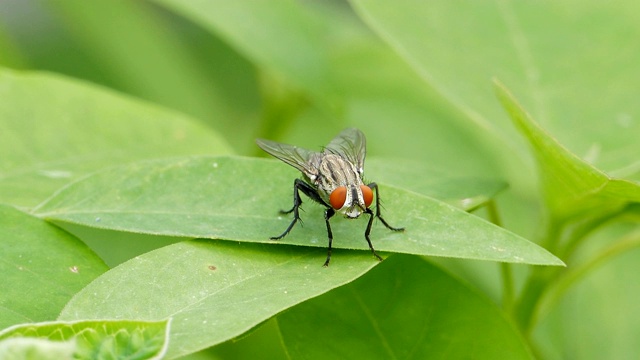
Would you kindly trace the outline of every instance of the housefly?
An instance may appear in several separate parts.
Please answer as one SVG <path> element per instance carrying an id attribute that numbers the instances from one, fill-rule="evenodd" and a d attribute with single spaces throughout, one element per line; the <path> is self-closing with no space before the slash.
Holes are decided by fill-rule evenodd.
<path id="1" fill-rule="evenodd" d="M 366 142 L 364 134 L 358 129 L 350 128 L 342 131 L 320 152 L 309 150 L 295 146 L 262 139 L 256 139 L 257 145 L 268 153 L 297 169 L 302 172 L 302 178 L 295 179 L 293 188 L 293 207 L 289 210 L 280 210 L 284 214 L 289 214 L 293 212 L 293 219 L 284 232 L 278 236 L 271 237 L 272 241 L 286 237 L 299 219 L 299 210 L 302 200 L 299 193 L 300 191 L 312 200 L 326 207 L 324 215 L 328 236 L 328 253 L 324 266 L 328 266 L 330 261 L 333 237 L 329 220 L 338 212 L 344 214 L 346 218 L 353 219 L 357 218 L 364 213 L 370 215 L 364 235 L 371 251 L 378 260 L 383 260 L 375 251 L 370 239 L 370 235 L 373 219 L 377 217 L 389 230 L 402 231 L 405 229 L 390 226 L 381 215 L 378 185 L 374 182 L 365 185 L 363 181 L 364 163 L 366 152 Z M 373 190 L 375 190 L 375 214 L 370 208 L 374 198 Z"/>

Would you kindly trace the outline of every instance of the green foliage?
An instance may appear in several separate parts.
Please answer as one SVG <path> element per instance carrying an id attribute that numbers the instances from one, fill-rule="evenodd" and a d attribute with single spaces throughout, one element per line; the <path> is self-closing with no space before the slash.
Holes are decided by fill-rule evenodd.
<path id="1" fill-rule="evenodd" d="M 290 222 L 290 216 L 277 216 L 277 209 L 290 207 L 291 179 L 296 177 L 295 171 L 278 171 L 286 165 L 269 160 L 229 157 L 191 157 L 152 161 L 114 168 L 89 176 L 62 189 L 34 210 L 34 214 L 48 219 L 114 230 L 161 235 L 271 243 L 269 236 L 279 235 Z M 384 210 L 390 214 L 387 218 L 391 221 L 393 214 L 402 214 L 396 221 L 409 230 L 402 233 L 390 231 L 379 226 L 374 233 L 375 248 L 382 251 L 547 265 L 562 265 L 562 262 L 538 246 L 514 234 L 447 204 L 410 192 L 384 186 L 381 191 L 387 199 Z M 322 208 L 310 202 L 303 216 L 304 225 L 277 243 L 299 245 L 326 247 Z M 364 217 L 359 221 L 333 220 L 335 248 L 369 249 L 363 235 L 366 223 Z M 264 191 L 268 185 L 274 191 Z"/>
<path id="2" fill-rule="evenodd" d="M 68 359 L 159 359 L 165 355 L 168 343 L 169 321 L 146 322 L 140 321 L 102 320 L 96 321 L 58 322 L 34 323 L 14 326 L 0 332 L 0 353 L 3 359 L 38 359 L 45 358 Z"/>
<path id="3" fill-rule="evenodd" d="M 399 255 L 391 258 L 354 282 L 304 303 L 278 317 L 278 321 L 287 349 L 293 358 L 320 358 L 329 351 L 341 358 L 403 358 L 422 359 L 434 357 L 451 358 L 487 358 L 531 359 L 531 355 L 526 346 L 511 324 L 497 308 L 488 305 L 488 300 L 464 286 L 437 267 L 415 257 Z"/>
<path id="4" fill-rule="evenodd" d="M 640 229 L 640 110 L 635 89 L 640 75 L 640 53 L 634 40 L 640 35 L 638 2 L 517 2 L 357 0 L 326 2 L 279 0 L 256 2 L 162 0 L 118 3 L 100 1 L 47 3 L 31 1 L 0 5 L 0 280 L 0 358 L 249 358 L 257 353 L 266 358 L 636 358 L 640 315 L 637 311 Z M 375 261 L 364 239 L 365 220 L 332 219 L 335 249 L 330 267 L 323 268 L 327 241 L 322 207 L 303 197 L 302 223 L 280 241 L 268 240 L 284 230 L 291 218 L 276 211 L 290 208 L 295 170 L 276 160 L 258 159 L 254 138 L 263 137 L 319 150 L 344 127 L 359 127 L 368 137 L 365 179 L 379 183 L 384 217 L 393 225 L 407 228 L 396 234 L 375 221 L 370 239 L 385 261 Z M 25 23 L 41 25 L 25 32 Z M 17 23 L 22 14 L 34 17 Z"/>
<path id="5" fill-rule="evenodd" d="M 43 321 L 55 318 L 72 296 L 108 269 L 104 264 L 87 246 L 74 236 L 50 224 L 5 205 L 0 205 L 0 238 L 2 242 L 2 260 L 0 264 L 0 273 L 2 273 L 2 290 L 0 294 L 0 327 L 6 327 L 18 323 Z"/>

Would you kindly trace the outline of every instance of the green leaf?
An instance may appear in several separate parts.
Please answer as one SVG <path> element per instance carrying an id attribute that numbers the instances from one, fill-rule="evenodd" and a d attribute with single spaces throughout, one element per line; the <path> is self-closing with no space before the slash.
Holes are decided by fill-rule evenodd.
<path id="1" fill-rule="evenodd" d="M 640 131 L 640 107 L 635 94 L 635 81 L 640 75 L 640 68 L 632 65 L 640 62 L 640 52 L 634 51 L 636 44 L 634 35 L 640 34 L 638 23 L 639 3 L 634 1 L 617 1 L 613 7 L 610 3 L 577 1 L 493 2 L 437 0 L 433 1 L 405 0 L 391 2 L 383 0 L 350 0 L 354 8 L 364 21 L 416 70 L 423 79 L 486 131 L 499 134 L 505 144 L 509 144 L 522 159 L 527 159 L 525 148 L 513 142 L 515 133 L 492 97 L 489 79 L 496 77 L 513 86 L 514 91 L 536 119 L 573 153 L 589 159 L 596 166 L 606 171 L 620 170 L 637 171 L 640 164 L 637 158 L 629 155 L 640 153 L 637 135 Z"/>
<path id="2" fill-rule="evenodd" d="M 532 146 L 540 168 L 540 174 L 545 196 L 550 209 L 555 216 L 561 219 L 579 214 L 610 211 L 620 207 L 629 202 L 640 202 L 640 183 L 619 179 L 611 178 L 569 151 L 537 124 L 522 107 L 504 85 L 496 81 L 495 85 L 498 96 L 516 126 Z"/>
<path id="3" fill-rule="evenodd" d="M 368 253 L 335 251 L 335 261 L 328 268 L 322 266 L 325 252 L 319 249 L 284 246 L 269 246 L 256 244 L 201 240 L 183 242 L 156 250 L 133 259 L 111 270 L 85 288 L 73 298 L 62 312 L 60 319 L 134 318 L 152 320 L 172 318 L 170 344 L 167 356 L 173 358 L 200 350 L 240 335 L 274 315 L 296 304 L 353 280 L 377 264 Z"/>
<path id="4" fill-rule="evenodd" d="M 74 359 L 73 355 L 75 350 L 75 344 L 71 341 L 61 342 L 63 341 L 54 341 L 32 338 L 15 337 L 3 340 L 0 340 L 0 358 L 7 360 L 57 360 Z"/>
<path id="5" fill-rule="evenodd" d="M 280 234 L 290 222 L 290 216 L 277 216 L 277 210 L 291 207 L 293 178 L 300 175 L 286 165 L 270 160 L 233 157 L 190 157 L 143 162 L 104 171 L 68 186 L 35 210 L 37 215 L 48 219 L 116 230 L 175 236 L 213 238 L 255 242 L 291 244 L 307 246 L 326 247 L 326 231 L 321 207 L 307 200 L 303 215 L 304 227 L 298 225 L 285 239 L 275 242 L 268 237 Z M 380 193 L 385 205 L 383 214 L 393 225 L 407 227 L 405 232 L 392 232 L 377 223 L 372 233 L 373 244 L 378 250 L 417 254 L 536 264 L 561 265 L 561 261 L 538 246 L 516 235 L 456 208 L 418 194 L 396 188 L 382 186 Z M 349 222 L 338 216 L 332 223 L 335 248 L 368 249 L 363 233 L 366 224 L 364 219 Z"/>
<path id="6" fill-rule="evenodd" d="M 438 268 L 415 256 L 393 256 L 354 282 L 297 306 L 277 317 L 284 343 L 291 358 L 368 358 L 409 359 L 443 358 L 460 359 L 466 358 L 481 359 L 528 359 L 532 357 L 519 333 L 495 305 Z"/>
<path id="7" fill-rule="evenodd" d="M 0 240 L 2 247 L 0 254 L 0 274 L 2 274 L 2 291 L 0 291 L 0 328 L 20 323 L 55 319 L 63 307 L 74 294 L 107 269 L 103 262 L 84 244 L 80 240 L 50 224 L 4 205 L 0 205 Z"/>
<path id="8" fill-rule="evenodd" d="M 27 207 L 31 207 L 44 200 L 60 187 L 93 171 L 109 166 L 142 159 L 193 154 L 225 154 L 231 152 L 224 140 L 187 117 L 152 105 L 147 104 L 89 85 L 46 74 L 27 74 L 0 70 L 0 120 L 0 153 L 4 154 L 0 162 L 0 202 Z"/>
<path id="9" fill-rule="evenodd" d="M 165 355 L 168 344 L 168 335 L 170 327 L 170 320 L 152 322 L 124 320 L 102 320 L 98 321 L 51 322 L 16 325 L 0 332 L 0 350 L 4 344 L 8 344 L 9 351 L 23 350 L 23 356 L 32 355 L 32 351 L 44 353 L 52 348 L 67 352 L 70 346 L 74 357 L 65 357 L 76 359 L 160 359 Z M 28 347 L 15 347 L 23 344 L 22 342 L 16 344 L 16 339 L 41 339 L 41 342 L 27 341 Z"/>
<path id="10" fill-rule="evenodd" d="M 640 317 L 638 313 L 637 300 L 640 295 L 640 282 L 637 281 L 639 250 L 637 245 L 640 240 L 640 228 L 637 221 L 635 225 L 635 237 L 636 247 L 615 255 L 615 257 L 594 268 L 592 272 L 574 283 L 560 301 L 535 330 L 534 338 L 540 350 L 541 358 L 572 358 L 589 360 L 634 358 L 638 353 L 638 339 L 640 335 Z M 601 241 L 611 244 L 611 237 L 603 237 Z M 582 268 L 582 264 L 576 264 L 576 268 Z M 612 244 L 612 249 L 619 244 Z"/>

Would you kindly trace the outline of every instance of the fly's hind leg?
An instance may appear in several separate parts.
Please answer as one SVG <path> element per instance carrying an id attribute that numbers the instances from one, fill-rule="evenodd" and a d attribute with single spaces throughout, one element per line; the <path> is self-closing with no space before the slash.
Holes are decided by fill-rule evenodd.
<path id="1" fill-rule="evenodd" d="M 284 214 L 288 214 L 293 212 L 294 216 L 293 220 L 291 222 L 287 228 L 282 234 L 278 236 L 270 237 L 271 240 L 277 240 L 281 239 L 287 235 L 298 221 L 301 220 L 299 216 L 299 210 L 302 200 L 300 196 L 299 191 L 301 191 L 310 198 L 316 201 L 322 201 L 317 193 L 316 189 L 309 184 L 300 179 L 295 179 L 294 183 L 293 200 L 293 207 L 289 210 L 281 210 L 280 213 Z"/>
<path id="2" fill-rule="evenodd" d="M 370 216 L 365 233 L 365 238 L 373 255 L 380 261 L 384 260 L 376 253 L 376 252 L 371 242 L 370 238 L 370 234 L 373 221 L 373 220 L 375 216 L 373 212 L 372 212 L 370 208 L 367 208 L 365 212 L 370 215 Z"/>
<path id="3" fill-rule="evenodd" d="M 376 206 L 375 217 L 376 217 L 381 220 L 382 223 L 389 229 L 393 231 L 397 231 L 400 232 L 406 230 L 403 228 L 397 228 L 390 225 L 387 222 L 381 215 L 381 211 L 380 200 L 378 185 L 374 182 L 371 183 L 367 185 L 370 189 L 375 189 L 376 195 Z M 371 220 L 373 219 L 373 215 L 372 217 L 369 224 L 371 224 Z"/>
<path id="4" fill-rule="evenodd" d="M 325 262 L 323 266 L 326 267 L 328 266 L 331 258 L 332 244 L 333 237 L 332 232 L 329 221 L 331 217 L 335 214 L 335 211 L 331 208 L 327 208 L 325 211 L 325 220 L 327 229 L 328 237 L 328 248 L 327 257 Z"/>

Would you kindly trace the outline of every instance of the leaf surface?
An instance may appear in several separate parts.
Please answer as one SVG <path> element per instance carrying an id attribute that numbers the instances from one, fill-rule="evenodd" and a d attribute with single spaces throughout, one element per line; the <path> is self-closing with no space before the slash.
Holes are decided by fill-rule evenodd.
<path id="1" fill-rule="evenodd" d="M 640 63 L 640 53 L 633 39 L 640 33 L 638 3 L 633 1 L 619 1 L 613 6 L 599 2 L 584 2 L 575 0 L 559 3 L 555 1 L 515 2 L 504 1 L 490 2 L 439 0 L 435 1 L 405 0 L 392 2 L 381 0 L 351 0 L 354 8 L 364 21 L 417 71 L 423 79 L 485 130 L 501 135 L 504 144 L 510 144 L 526 160 L 526 148 L 518 144 L 516 134 L 492 97 L 490 79 L 496 77 L 509 84 L 522 103 L 542 125 L 573 153 L 607 172 L 618 171 L 626 176 L 638 173 L 640 161 L 627 155 L 640 153 L 637 135 L 640 131 L 640 105 L 635 99 L 635 84 L 640 76 L 640 68 L 630 65 Z"/>
<path id="2" fill-rule="evenodd" d="M 368 253 L 337 251 L 330 267 L 322 267 L 325 251 L 320 249 L 243 243 L 236 244 L 224 241 L 197 240 L 182 242 L 161 248 L 135 258 L 107 272 L 76 295 L 63 310 L 60 320 L 112 318 L 154 320 L 172 318 L 170 342 L 176 346 L 170 346 L 167 356 L 173 358 L 203 349 L 238 336 L 278 313 L 296 304 L 353 280 L 377 264 Z"/>
<path id="3" fill-rule="evenodd" d="M 228 154 L 230 150 L 226 142 L 206 128 L 183 115 L 119 95 L 90 85 L 68 80 L 55 75 L 34 73 L 26 74 L 0 70 L 0 122 L 0 153 L 4 154 L 0 162 L 0 202 L 26 207 L 34 206 L 45 199 L 62 186 L 91 172 L 109 166 L 142 159 L 192 154 Z"/>
<path id="4" fill-rule="evenodd" d="M 143 162 L 116 168 L 99 173 L 71 185 L 37 208 L 35 214 L 48 219 L 110 229 L 164 235 L 326 247 L 327 241 L 322 207 L 305 199 L 303 218 L 304 226 L 298 225 L 285 239 L 275 242 L 268 237 L 280 234 L 290 222 L 291 216 L 277 214 L 278 209 L 291 208 L 293 179 L 298 175 L 283 164 L 268 160 L 233 157 L 189 157 Z M 371 238 L 376 249 L 384 251 L 522 263 L 560 265 L 561 261 L 540 247 L 514 234 L 454 207 L 427 197 L 398 188 L 381 186 L 380 195 L 385 204 L 382 213 L 391 224 L 406 228 L 406 232 L 392 232 L 376 222 Z M 365 217 L 348 221 L 337 215 L 332 224 L 335 248 L 368 249 L 363 233 L 366 226 Z"/>
<path id="5" fill-rule="evenodd" d="M 532 146 L 540 168 L 541 180 L 547 202 L 551 211 L 560 218 L 597 211 L 601 212 L 617 208 L 629 202 L 640 202 L 640 183 L 628 180 L 612 178 L 569 151 L 547 132 L 539 126 L 522 107 L 504 85 L 496 81 L 496 89 L 498 96 L 517 128 Z"/>
<path id="6" fill-rule="evenodd" d="M 349 284 L 297 306 L 277 317 L 287 351 L 292 359 L 313 358 L 386 358 L 390 359 L 463 358 L 486 359 L 504 358 L 515 359 L 532 359 L 527 346 L 518 332 L 495 305 L 438 268 L 415 256 L 398 255 L 392 257 L 360 278 Z"/>
<path id="7" fill-rule="evenodd" d="M 80 240 L 51 224 L 7 206 L 0 204 L 0 273 L 2 277 L 0 284 L 0 328 L 20 323 L 51 320 L 56 318 L 60 311 L 75 293 L 109 268 Z"/>

